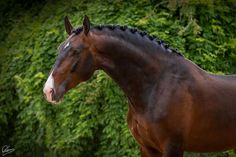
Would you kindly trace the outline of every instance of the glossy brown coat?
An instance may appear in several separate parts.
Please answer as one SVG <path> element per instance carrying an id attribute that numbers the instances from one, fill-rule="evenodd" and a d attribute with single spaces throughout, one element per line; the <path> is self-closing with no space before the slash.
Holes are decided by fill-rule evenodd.
<path id="1" fill-rule="evenodd" d="M 77 85 L 80 82 L 85 81 L 90 78 L 93 72 L 98 69 L 104 70 L 121 88 L 129 99 L 128 125 L 131 132 L 141 148 L 142 157 L 157 157 L 161 156 L 170 157 L 182 157 L 184 151 L 199 152 L 216 152 L 236 148 L 236 76 L 213 75 L 206 72 L 185 58 L 175 51 L 169 48 L 160 41 L 156 41 L 151 37 L 142 32 L 124 27 L 118 26 L 98 26 L 90 28 L 89 19 L 86 17 L 83 24 L 84 29 L 80 28 L 73 31 L 67 18 L 66 17 L 65 23 L 67 31 L 71 37 L 65 42 L 70 42 L 71 47 L 67 50 L 61 49 L 61 53 L 53 70 L 53 75 L 55 82 L 55 88 L 53 94 L 53 98 L 57 101 L 63 96 L 65 92 Z M 79 54 L 73 51 L 79 48 Z M 76 56 L 79 60 L 75 60 Z"/>

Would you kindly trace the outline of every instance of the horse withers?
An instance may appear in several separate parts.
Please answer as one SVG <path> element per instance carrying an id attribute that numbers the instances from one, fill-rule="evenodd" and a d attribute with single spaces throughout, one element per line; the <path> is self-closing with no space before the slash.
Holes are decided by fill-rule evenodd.
<path id="1" fill-rule="evenodd" d="M 121 88 L 129 99 L 128 126 L 140 147 L 141 151 L 142 157 L 182 157 L 184 151 L 199 152 L 214 152 L 223 151 L 236 148 L 236 76 L 217 75 L 209 74 L 190 61 L 186 59 L 174 49 L 170 48 L 162 41 L 158 40 L 144 32 L 126 26 L 102 25 L 91 27 L 89 19 L 86 15 L 83 21 L 83 26 L 76 29 L 73 28 L 67 17 L 65 19 L 65 29 L 69 36 L 59 47 L 60 52 L 55 64 L 45 85 L 43 90 L 48 101 L 52 103 L 58 102 L 66 92 L 80 83 L 89 79 L 97 69 L 103 69 Z"/>

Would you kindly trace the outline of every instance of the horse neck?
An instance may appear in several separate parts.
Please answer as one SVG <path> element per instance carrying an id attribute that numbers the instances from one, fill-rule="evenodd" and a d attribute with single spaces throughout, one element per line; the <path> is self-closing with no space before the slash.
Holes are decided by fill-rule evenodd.
<path id="1" fill-rule="evenodd" d="M 144 112 L 145 105 L 149 102 L 150 93 L 161 81 L 160 77 L 163 73 L 170 65 L 174 63 L 169 56 L 164 55 L 165 52 L 148 52 L 147 46 L 143 49 L 137 48 L 133 45 L 129 43 L 124 42 L 116 38 L 103 36 L 95 36 L 93 43 L 96 50 L 97 50 L 95 54 L 98 68 L 104 70 L 121 88 L 125 93 L 129 100 L 130 104 L 135 110 L 140 112 Z M 156 51 L 164 51 L 164 49 L 160 46 L 156 48 Z M 147 43 L 144 42 L 143 45 L 148 44 L 152 44 L 151 41 L 146 41 Z"/>

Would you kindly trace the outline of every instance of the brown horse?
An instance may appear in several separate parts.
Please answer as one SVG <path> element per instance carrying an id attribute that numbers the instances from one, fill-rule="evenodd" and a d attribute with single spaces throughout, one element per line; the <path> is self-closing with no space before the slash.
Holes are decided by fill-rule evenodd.
<path id="1" fill-rule="evenodd" d="M 65 28 L 69 36 L 67 40 L 60 45 L 60 53 L 52 71 L 44 87 L 44 92 L 48 101 L 53 103 L 59 101 L 68 90 L 74 87 L 81 82 L 88 80 L 97 69 L 102 69 L 117 82 L 129 99 L 128 126 L 139 145 L 141 149 L 142 157 L 181 157 L 183 156 L 184 151 L 201 152 L 211 152 L 222 151 L 236 148 L 236 76 L 213 75 L 206 72 L 174 50 L 170 48 L 160 40 L 157 40 L 143 32 L 123 26 L 106 25 L 90 27 L 89 19 L 85 16 L 82 27 L 77 29 L 73 28 L 66 16 L 65 21 Z"/>

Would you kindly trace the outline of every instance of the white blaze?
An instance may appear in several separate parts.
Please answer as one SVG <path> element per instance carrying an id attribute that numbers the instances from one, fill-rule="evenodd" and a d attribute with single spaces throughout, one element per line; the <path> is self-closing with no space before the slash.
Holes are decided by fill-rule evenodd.
<path id="1" fill-rule="evenodd" d="M 47 80 L 44 87 L 44 90 L 49 89 L 47 88 L 54 89 L 54 79 L 52 75 L 53 71 L 52 71 Z"/>
<path id="2" fill-rule="evenodd" d="M 48 101 L 51 102 L 53 102 L 52 97 L 52 92 L 54 89 L 54 79 L 52 75 L 53 71 L 52 71 L 47 80 L 44 87 L 43 92 L 44 92 L 46 96 Z"/>
<path id="3" fill-rule="evenodd" d="M 70 44 L 69 41 L 64 47 L 65 50 Z"/>

